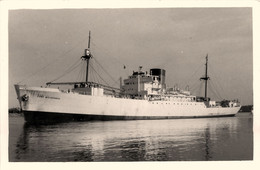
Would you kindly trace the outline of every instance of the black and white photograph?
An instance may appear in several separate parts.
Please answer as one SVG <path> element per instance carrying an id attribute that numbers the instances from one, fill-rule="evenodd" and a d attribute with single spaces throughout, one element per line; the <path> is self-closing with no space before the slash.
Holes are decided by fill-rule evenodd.
<path id="1" fill-rule="evenodd" d="M 208 161 L 251 162 L 255 161 L 254 130 L 255 107 L 253 82 L 253 7 L 247 6 L 225 7 L 221 6 L 205 7 L 174 6 L 144 7 L 91 7 L 85 6 L 81 8 L 14 8 L 8 10 L 7 26 L 8 36 L 7 94 L 8 98 L 7 105 L 8 111 L 0 113 L 6 114 L 8 131 L 7 156 L 6 160 L 10 163 L 27 162 L 131 162 L 204 162 Z"/>

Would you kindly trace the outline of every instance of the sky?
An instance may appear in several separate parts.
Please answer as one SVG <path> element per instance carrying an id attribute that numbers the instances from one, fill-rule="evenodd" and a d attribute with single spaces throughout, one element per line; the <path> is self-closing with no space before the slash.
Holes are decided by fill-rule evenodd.
<path id="1" fill-rule="evenodd" d="M 88 34 L 91 29 L 91 51 L 94 57 L 91 61 L 92 65 L 110 85 L 114 85 L 121 75 L 124 79 L 140 66 L 143 66 L 143 70 L 148 72 L 150 68 L 161 68 L 166 70 L 166 82 L 169 87 L 177 86 L 184 88 L 188 85 L 193 94 L 204 95 L 199 78 L 204 75 L 205 67 L 205 58 L 208 53 L 209 65 L 210 86 L 216 90 L 209 90 L 209 96 L 213 99 L 239 99 L 242 105 L 253 104 L 253 46 L 252 23 L 252 8 L 145 8 L 113 9 L 85 9 L 53 9 L 35 10 L 25 9 L 9 11 L 8 26 L 9 36 L 9 107 L 19 106 L 13 85 L 19 82 L 31 86 L 45 86 L 45 83 L 53 80 L 63 74 L 68 68 L 79 60 L 88 44 Z M 75 81 L 84 78 L 84 64 L 58 81 Z M 98 78 L 93 75 L 92 79 Z M 91 74 L 96 73 L 92 70 Z"/>

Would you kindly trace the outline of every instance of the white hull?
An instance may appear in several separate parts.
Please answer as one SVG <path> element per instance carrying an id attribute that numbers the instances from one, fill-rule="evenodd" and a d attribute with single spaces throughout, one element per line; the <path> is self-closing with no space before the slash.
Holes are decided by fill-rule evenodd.
<path id="1" fill-rule="evenodd" d="M 83 95 L 76 93 L 67 93 L 61 92 L 57 89 L 45 88 L 29 88 L 22 86 L 16 85 L 16 89 L 19 100 L 21 107 L 24 112 L 35 112 L 36 115 L 38 112 L 45 113 L 53 113 L 85 115 L 94 115 L 100 117 L 104 116 L 115 117 L 120 117 L 123 119 L 132 117 L 133 118 L 141 119 L 168 118 L 202 117 L 209 117 L 228 116 L 235 115 L 241 107 L 207 107 L 204 102 L 199 102 L 170 101 L 153 101 L 132 99 L 120 98 L 105 96 L 99 96 Z M 28 101 L 21 101 L 21 96 L 25 95 L 25 93 L 28 97 Z"/>

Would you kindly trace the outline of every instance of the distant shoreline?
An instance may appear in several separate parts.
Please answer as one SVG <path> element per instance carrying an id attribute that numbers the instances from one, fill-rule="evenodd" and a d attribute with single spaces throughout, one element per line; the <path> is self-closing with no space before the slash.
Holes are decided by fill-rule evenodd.
<path id="1" fill-rule="evenodd" d="M 17 114 L 21 114 L 22 112 L 21 108 L 20 107 L 17 107 L 13 108 L 9 108 L 8 112 L 12 114 L 16 113 Z"/>
<path id="2" fill-rule="evenodd" d="M 244 107 L 243 105 L 239 111 L 240 112 L 251 112 L 253 107 L 253 105 L 245 105 Z"/>

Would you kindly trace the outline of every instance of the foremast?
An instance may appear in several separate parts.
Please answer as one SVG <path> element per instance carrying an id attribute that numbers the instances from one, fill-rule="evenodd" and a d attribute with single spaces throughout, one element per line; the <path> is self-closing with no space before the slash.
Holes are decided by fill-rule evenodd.
<path id="1" fill-rule="evenodd" d="M 89 66 L 89 62 L 90 58 L 92 58 L 93 57 L 90 51 L 90 40 L 91 36 L 89 35 L 91 35 L 91 31 L 89 31 L 88 47 L 89 48 L 85 49 L 85 55 L 81 57 L 82 60 L 86 60 L 87 63 L 86 68 L 86 84 L 88 81 L 88 76 Z"/>
<path id="2" fill-rule="evenodd" d="M 200 80 L 205 80 L 205 95 L 204 100 L 207 101 L 208 101 L 207 92 L 207 82 L 210 78 L 208 75 L 208 53 L 206 57 L 205 70 L 205 76 L 200 78 Z"/>
<path id="3" fill-rule="evenodd" d="M 86 70 L 85 81 L 75 82 L 57 82 L 55 83 L 51 82 L 47 82 L 46 85 L 74 85 L 74 87 L 99 87 L 104 89 L 104 90 L 113 92 L 113 94 L 121 94 L 121 89 L 117 88 L 102 84 L 94 82 L 89 81 L 89 69 L 90 59 L 94 57 L 93 56 L 91 53 L 90 49 L 91 31 L 89 31 L 88 43 L 88 47 L 89 48 L 85 49 L 84 54 L 81 58 L 81 59 L 86 61 Z"/>

